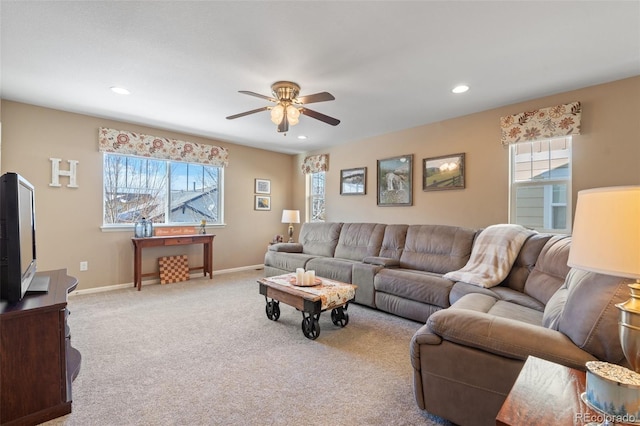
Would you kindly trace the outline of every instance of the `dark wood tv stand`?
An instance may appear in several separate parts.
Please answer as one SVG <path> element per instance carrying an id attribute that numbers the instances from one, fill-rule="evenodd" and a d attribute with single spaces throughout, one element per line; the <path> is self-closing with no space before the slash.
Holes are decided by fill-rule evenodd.
<path id="1" fill-rule="evenodd" d="M 78 279 L 68 276 L 65 269 L 53 271 L 39 272 L 39 276 L 48 276 L 50 280 L 48 293 L 39 294 L 29 294 L 16 304 L 10 304 L 4 300 L 0 301 L 0 425 L 35 425 L 70 413 L 72 400 L 71 384 L 79 372 L 81 360 L 80 352 L 71 346 L 71 339 L 67 319 L 69 312 L 66 307 L 68 293 L 77 287 Z"/>

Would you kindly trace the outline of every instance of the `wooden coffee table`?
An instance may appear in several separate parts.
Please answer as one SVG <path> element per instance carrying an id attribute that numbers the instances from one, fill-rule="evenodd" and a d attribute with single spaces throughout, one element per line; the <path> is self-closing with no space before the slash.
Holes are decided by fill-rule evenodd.
<path id="1" fill-rule="evenodd" d="M 322 312 L 331 309 L 331 317 L 333 324 L 344 328 L 350 320 L 347 311 L 348 303 L 354 299 L 357 286 L 350 284 L 319 277 L 320 284 L 313 286 L 304 287 L 294 285 L 295 279 L 295 274 L 285 274 L 267 278 L 258 279 L 260 294 L 265 295 L 266 305 L 265 309 L 267 317 L 271 320 L 276 321 L 280 318 L 280 310 L 279 303 L 281 302 L 293 307 L 302 312 L 303 319 L 301 325 L 304 336 L 314 341 L 320 333 L 319 317 Z"/>

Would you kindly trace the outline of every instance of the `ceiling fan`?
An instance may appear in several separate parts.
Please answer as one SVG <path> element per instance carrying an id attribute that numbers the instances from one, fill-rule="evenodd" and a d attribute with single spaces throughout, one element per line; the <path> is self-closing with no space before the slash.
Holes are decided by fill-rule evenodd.
<path id="1" fill-rule="evenodd" d="M 334 126 L 339 124 L 340 120 L 334 118 L 307 108 L 303 105 L 307 104 L 335 100 L 334 96 L 327 92 L 322 92 L 310 95 L 298 97 L 300 87 L 298 84 L 288 81 L 279 81 L 272 84 L 271 88 L 273 97 L 263 95 L 249 91 L 238 91 L 241 93 L 265 99 L 276 104 L 273 106 L 268 106 L 225 117 L 230 120 L 267 110 L 271 110 L 271 119 L 273 123 L 278 125 L 277 132 L 287 132 L 290 124 L 292 127 L 298 123 L 300 114 L 308 116 Z"/>

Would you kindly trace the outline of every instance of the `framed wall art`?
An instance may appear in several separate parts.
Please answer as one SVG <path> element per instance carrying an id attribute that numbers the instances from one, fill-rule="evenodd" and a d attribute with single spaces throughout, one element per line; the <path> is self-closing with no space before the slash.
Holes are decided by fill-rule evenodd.
<path id="1" fill-rule="evenodd" d="M 256 195 L 255 198 L 255 210 L 271 210 L 271 206 L 270 201 L 271 197 L 269 196 Z"/>
<path id="2" fill-rule="evenodd" d="M 270 180 L 264 179 L 260 179 L 256 178 L 255 181 L 255 193 L 258 194 L 270 194 Z"/>
<path id="3" fill-rule="evenodd" d="M 340 171 L 340 195 L 366 195 L 366 175 L 367 167 L 358 167 L 360 168 L 344 169 Z"/>
<path id="4" fill-rule="evenodd" d="M 423 191 L 432 191 L 458 189 L 465 189 L 465 153 L 459 153 L 444 156 L 428 158 L 423 159 Z"/>
<path id="5" fill-rule="evenodd" d="M 377 206 L 411 206 L 413 201 L 412 196 L 412 172 L 413 155 L 413 154 L 378 160 L 377 161 Z"/>

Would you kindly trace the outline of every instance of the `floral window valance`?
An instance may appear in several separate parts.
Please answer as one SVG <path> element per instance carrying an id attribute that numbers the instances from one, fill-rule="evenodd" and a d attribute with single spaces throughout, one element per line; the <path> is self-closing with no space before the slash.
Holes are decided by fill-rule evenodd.
<path id="1" fill-rule="evenodd" d="M 573 103 L 564 104 L 502 117 L 500 118 L 501 126 L 501 141 L 504 146 L 521 142 L 526 142 L 574 134 L 580 134 L 581 116 L 581 106 L 580 102 L 571 102 Z"/>
<path id="2" fill-rule="evenodd" d="M 301 169 L 304 174 L 316 173 L 321 172 L 326 172 L 328 169 L 329 158 L 329 154 L 320 154 L 306 157 L 301 165 Z"/>
<path id="3" fill-rule="evenodd" d="M 228 166 L 228 151 L 222 147 L 183 141 L 106 128 L 99 128 L 99 151 L 156 158 L 169 160 L 205 164 L 221 167 Z"/>

